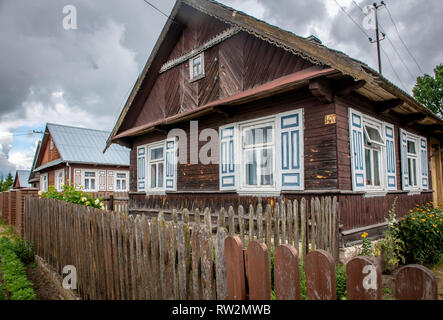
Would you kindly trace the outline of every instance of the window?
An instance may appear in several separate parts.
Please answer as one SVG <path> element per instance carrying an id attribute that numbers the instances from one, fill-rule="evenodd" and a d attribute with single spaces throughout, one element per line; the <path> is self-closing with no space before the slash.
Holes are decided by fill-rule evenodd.
<path id="1" fill-rule="evenodd" d="M 274 123 L 265 123 L 255 126 L 242 127 L 242 134 L 243 139 L 242 148 L 242 153 L 244 178 L 243 183 L 244 187 L 274 187 L 274 162 L 275 154 L 273 133 Z"/>
<path id="2" fill-rule="evenodd" d="M 365 163 L 365 183 L 368 188 L 382 188 L 382 170 L 381 172 L 382 163 L 381 158 L 383 154 L 384 141 L 381 135 L 381 127 L 376 127 L 378 126 L 372 124 L 364 123 L 364 141 Z"/>
<path id="3" fill-rule="evenodd" d="M 50 150 L 53 150 L 54 149 L 54 145 L 53 140 L 51 137 L 50 144 Z"/>
<path id="4" fill-rule="evenodd" d="M 407 143 L 407 152 L 408 174 L 408 178 L 409 186 L 413 188 L 415 187 L 416 188 L 418 184 L 417 181 L 417 165 L 418 159 L 416 147 L 416 141 L 410 140 L 408 138 Z"/>
<path id="5" fill-rule="evenodd" d="M 271 116 L 235 123 L 231 123 L 219 128 L 220 146 L 219 187 L 221 191 L 235 191 L 242 195 L 265 196 L 279 196 L 282 190 L 304 190 L 303 113 L 303 109 L 297 109 Z"/>
<path id="6" fill-rule="evenodd" d="M 150 190 L 164 190 L 164 168 L 165 164 L 164 149 L 164 143 L 161 144 L 158 144 L 148 147 L 148 172 L 149 178 L 148 186 Z"/>
<path id="7" fill-rule="evenodd" d="M 46 172 L 45 174 L 41 174 L 40 179 L 40 190 L 45 192 L 48 191 L 48 175 Z"/>
<path id="8" fill-rule="evenodd" d="M 83 184 L 85 192 L 86 191 L 96 191 L 96 172 L 94 171 L 84 171 Z"/>
<path id="9" fill-rule="evenodd" d="M 55 172 L 55 184 L 56 188 L 58 191 L 62 191 L 65 180 L 64 182 L 64 171 L 63 169 Z"/>
<path id="10" fill-rule="evenodd" d="M 190 79 L 191 81 L 200 79 L 205 76 L 203 75 L 205 74 L 204 69 L 204 54 L 203 52 L 198 55 L 190 59 L 190 64 L 189 62 L 190 68 Z"/>
<path id="11" fill-rule="evenodd" d="M 115 176 L 115 185 L 116 191 L 127 191 L 127 185 L 128 187 L 127 178 L 127 173 L 119 172 L 117 172 Z"/>

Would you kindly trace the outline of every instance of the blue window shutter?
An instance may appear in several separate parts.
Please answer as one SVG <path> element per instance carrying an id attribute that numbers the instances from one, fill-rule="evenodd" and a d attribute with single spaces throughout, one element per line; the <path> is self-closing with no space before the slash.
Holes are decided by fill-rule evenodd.
<path id="1" fill-rule="evenodd" d="M 354 191 L 361 191 L 365 190 L 365 165 L 364 146 L 363 125 L 363 121 L 362 114 L 353 109 L 349 108 L 349 124 L 350 142 L 351 162 L 352 184 Z"/>
<path id="2" fill-rule="evenodd" d="M 429 185 L 428 166 L 427 143 L 427 140 L 424 136 L 419 138 L 420 149 L 420 153 L 421 173 L 421 183 L 422 189 L 429 189 Z"/>
<path id="3" fill-rule="evenodd" d="M 146 190 L 146 181 L 145 177 L 146 165 L 146 150 L 145 146 L 142 146 L 137 148 L 137 192 L 141 192 Z"/>
<path id="4" fill-rule="evenodd" d="M 401 173 L 403 190 L 408 190 L 410 189 L 409 182 L 408 165 L 407 144 L 407 134 L 404 130 L 400 129 L 400 137 L 401 157 L 401 168 L 402 172 Z"/>
<path id="5" fill-rule="evenodd" d="M 236 166 L 236 142 L 237 128 L 235 124 L 231 124 L 220 128 L 220 159 L 219 163 L 220 180 L 220 190 L 236 190 L 237 188 L 238 182 Z"/>
<path id="6" fill-rule="evenodd" d="M 177 191 L 177 161 L 176 142 L 175 137 L 171 139 L 167 139 L 165 143 L 165 155 L 166 159 L 165 164 L 165 189 L 168 191 Z"/>
<path id="7" fill-rule="evenodd" d="M 386 176 L 386 190 L 397 190 L 396 164 L 395 146 L 394 127 L 393 125 L 386 123 L 384 125 L 384 130 L 386 149 L 386 160 L 385 164 Z"/>
<path id="8" fill-rule="evenodd" d="M 304 146 L 303 123 L 303 109 L 296 110 L 279 115 L 277 129 L 278 127 L 280 138 L 280 149 L 277 144 L 276 150 L 280 150 L 280 168 L 281 176 L 280 181 L 282 190 L 304 190 Z"/>

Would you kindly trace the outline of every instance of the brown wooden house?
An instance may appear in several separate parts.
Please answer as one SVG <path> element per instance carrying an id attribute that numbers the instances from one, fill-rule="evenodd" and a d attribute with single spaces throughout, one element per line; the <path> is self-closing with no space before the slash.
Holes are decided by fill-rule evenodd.
<path id="1" fill-rule="evenodd" d="M 49 186 L 55 186 L 60 192 L 65 184 L 81 186 L 85 192 L 127 192 L 129 188 L 129 149 L 116 145 L 111 147 L 105 154 L 103 151 L 109 132 L 47 123 L 43 139 L 37 150 L 32 170 L 33 178 L 39 177 L 38 188 L 42 191 L 47 191 Z"/>
<path id="2" fill-rule="evenodd" d="M 28 181 L 30 173 L 30 170 L 17 170 L 12 188 L 14 189 L 18 189 L 29 188 L 33 186 L 28 182 Z"/>
<path id="3" fill-rule="evenodd" d="M 113 142 L 131 148 L 130 174 L 131 178 L 130 193 L 132 209 L 142 209 L 148 198 L 159 197 L 172 204 L 181 199 L 188 199 L 198 206 L 209 204 L 216 206 L 279 198 L 288 199 L 327 195 L 338 196 L 343 236 L 351 238 L 364 231 L 378 230 L 397 196 L 397 213 L 403 214 L 418 203 L 441 199 L 441 166 L 434 166 L 438 158 L 430 156 L 440 149 L 443 122 L 414 99 L 367 65 L 344 54 L 326 47 L 315 37 L 303 38 L 213 1 L 201 0 L 178 0 L 141 75 L 137 81 L 108 140 L 108 148 Z M 218 146 L 209 153 L 212 162 L 202 161 L 198 155 L 206 152 L 205 144 L 215 138 Z M 183 132 L 187 140 L 186 154 L 182 149 Z M 440 188 L 433 193 L 432 187 L 438 184 Z"/>

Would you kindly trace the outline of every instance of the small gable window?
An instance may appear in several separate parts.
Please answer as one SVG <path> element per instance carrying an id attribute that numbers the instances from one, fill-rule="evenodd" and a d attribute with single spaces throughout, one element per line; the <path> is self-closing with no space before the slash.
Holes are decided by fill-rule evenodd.
<path id="1" fill-rule="evenodd" d="M 53 150 L 54 149 L 54 145 L 53 140 L 51 137 L 50 144 L 50 150 Z"/>
<path id="2" fill-rule="evenodd" d="M 198 55 L 190 59 L 190 64 L 189 62 L 190 68 L 190 80 L 193 81 L 198 80 L 204 77 L 204 54 L 203 52 Z"/>

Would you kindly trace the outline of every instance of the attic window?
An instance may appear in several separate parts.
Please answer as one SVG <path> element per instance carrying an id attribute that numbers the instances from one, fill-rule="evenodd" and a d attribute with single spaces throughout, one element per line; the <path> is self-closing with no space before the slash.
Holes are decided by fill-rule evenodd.
<path id="1" fill-rule="evenodd" d="M 198 55 L 191 58 L 189 63 L 190 69 L 190 80 L 193 81 L 198 80 L 204 77 L 204 54 L 203 52 Z"/>
<path id="2" fill-rule="evenodd" d="M 54 149 L 54 145 L 53 140 L 51 137 L 50 144 L 50 150 L 53 150 Z"/>

